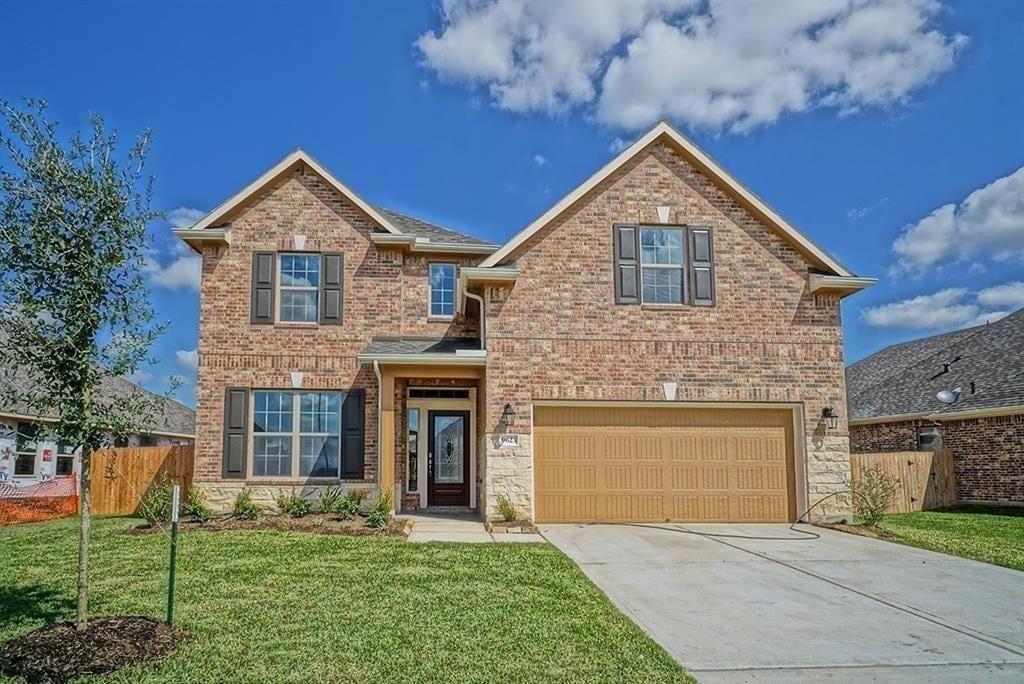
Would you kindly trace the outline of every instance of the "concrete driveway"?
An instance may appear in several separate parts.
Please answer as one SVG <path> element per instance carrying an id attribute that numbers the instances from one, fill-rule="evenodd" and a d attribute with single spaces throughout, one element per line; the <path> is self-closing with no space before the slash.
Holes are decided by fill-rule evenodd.
<path id="1" fill-rule="evenodd" d="M 541 525 L 541 534 L 571 557 L 616 604 L 702 682 L 1024 682 L 1024 573 L 1018 571 L 824 529 L 797 527 L 821 535 L 815 540 L 781 525 L 664 525 L 654 526 L 587 525 Z M 718 535 L 701 537 L 683 530 Z"/>

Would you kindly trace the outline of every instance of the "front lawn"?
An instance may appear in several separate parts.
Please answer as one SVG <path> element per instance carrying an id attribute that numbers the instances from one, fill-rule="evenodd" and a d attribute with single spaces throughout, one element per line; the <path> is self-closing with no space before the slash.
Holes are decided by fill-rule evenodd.
<path id="1" fill-rule="evenodd" d="M 167 661 L 155 667 L 125 671 L 104 681 L 357 681 L 691 681 L 682 669 L 623 614 L 556 548 L 537 544 L 408 544 L 398 539 L 341 537 L 275 532 L 193 532 L 179 537 L 175 622 L 191 631 L 191 639 Z M 72 619 L 78 519 L 66 519 L 0 529 L 0 642 L 54 621 Z M 106 518 L 94 522 L 92 577 L 92 614 L 164 615 L 168 542 L 164 535 L 129 536 L 118 533 L 130 522 L 123 518 Z"/>
<path id="2" fill-rule="evenodd" d="M 1024 571 L 1024 507 L 965 506 L 948 510 L 925 511 L 887 516 L 882 524 L 883 528 L 895 534 L 902 543 L 973 559 Z"/>

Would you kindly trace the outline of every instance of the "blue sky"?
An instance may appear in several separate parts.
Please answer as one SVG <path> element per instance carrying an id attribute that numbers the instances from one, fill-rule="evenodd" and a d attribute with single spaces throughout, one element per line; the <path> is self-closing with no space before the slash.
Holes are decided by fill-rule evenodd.
<path id="1" fill-rule="evenodd" d="M 880 277 L 878 286 L 845 300 L 843 314 L 849 362 L 891 343 L 960 327 L 1024 305 L 1024 170 L 1024 87 L 1019 75 L 1024 63 L 1024 3 L 875 0 L 856 6 L 815 1 L 746 5 L 677 0 L 675 6 L 635 2 L 510 4 L 503 0 L 470 6 L 451 0 L 439 3 L 87 3 L 7 2 L 0 6 L 8 63 L 0 72 L 0 98 L 43 97 L 68 128 L 82 126 L 90 110 L 101 114 L 124 136 L 154 129 L 151 169 L 156 175 L 156 205 L 182 224 L 219 204 L 296 147 L 303 146 L 368 200 L 501 243 L 601 166 L 658 118 L 669 118 L 776 209 L 859 274 Z M 161 391 L 170 374 L 189 379 L 179 398 L 192 404 L 197 320 L 194 266 L 163 224 L 154 227 L 153 299 L 161 316 L 173 323 L 154 351 L 160 363 L 144 371 L 143 385 Z"/>

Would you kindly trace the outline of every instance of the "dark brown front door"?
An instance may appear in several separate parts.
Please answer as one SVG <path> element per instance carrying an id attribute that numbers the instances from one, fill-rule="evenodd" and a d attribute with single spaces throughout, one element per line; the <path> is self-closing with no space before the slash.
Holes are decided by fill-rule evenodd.
<path id="1" fill-rule="evenodd" d="M 469 501 L 469 411 L 436 410 L 428 412 L 428 506 L 469 506 Z"/>

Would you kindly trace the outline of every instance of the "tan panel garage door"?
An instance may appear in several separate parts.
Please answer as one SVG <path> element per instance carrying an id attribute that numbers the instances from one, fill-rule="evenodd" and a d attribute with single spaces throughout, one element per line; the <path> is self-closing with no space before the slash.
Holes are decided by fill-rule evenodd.
<path id="1" fill-rule="evenodd" d="M 536 406 L 534 412 L 536 520 L 542 522 L 650 521 L 761 522 L 788 522 L 795 518 L 792 411 L 785 409 L 745 409 L 650 407 Z"/>

